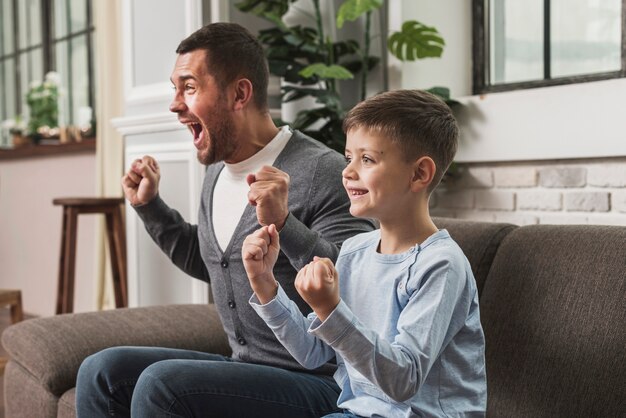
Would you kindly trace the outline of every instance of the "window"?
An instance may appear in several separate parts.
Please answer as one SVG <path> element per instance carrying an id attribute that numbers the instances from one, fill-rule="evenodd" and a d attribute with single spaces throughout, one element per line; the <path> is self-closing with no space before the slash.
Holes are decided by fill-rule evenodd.
<path id="1" fill-rule="evenodd" d="M 625 33 L 624 29 L 626 16 L 625 8 L 626 0 L 473 0 L 473 94 L 599 80 L 626 76 Z"/>
<path id="2" fill-rule="evenodd" d="M 92 120 L 94 103 L 93 32 L 91 0 L 0 0 L 0 93 L 0 122 L 21 115 L 28 118 L 28 107 L 25 100 L 25 96 L 32 82 L 42 82 L 46 73 L 56 71 L 60 77 L 59 125 L 84 125 Z"/>

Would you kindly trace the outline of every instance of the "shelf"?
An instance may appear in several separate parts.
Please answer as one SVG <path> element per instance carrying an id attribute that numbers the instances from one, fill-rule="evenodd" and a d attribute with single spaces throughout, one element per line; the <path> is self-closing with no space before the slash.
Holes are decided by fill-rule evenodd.
<path id="1" fill-rule="evenodd" d="M 83 153 L 91 153 L 95 152 L 96 146 L 96 139 L 87 139 L 79 142 L 39 145 L 25 145 L 10 149 L 0 149 L 0 161 L 14 160 L 38 157 L 43 157 L 63 155 Z"/>

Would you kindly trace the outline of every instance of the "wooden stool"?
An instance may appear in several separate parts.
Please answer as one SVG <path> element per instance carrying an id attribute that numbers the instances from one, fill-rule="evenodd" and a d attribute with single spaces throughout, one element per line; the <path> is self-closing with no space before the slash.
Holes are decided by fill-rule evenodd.
<path id="1" fill-rule="evenodd" d="M 11 315 L 11 324 L 14 324 L 23 320 L 23 315 L 21 295 L 21 290 L 0 290 L 0 307 L 9 306 Z M 0 375 L 4 374 L 4 368 L 9 358 L 2 356 L 0 359 Z"/>
<path id="2" fill-rule="evenodd" d="M 61 198 L 53 200 L 53 205 L 63 205 L 63 221 L 56 314 L 73 313 L 77 222 L 78 214 L 84 214 L 103 213 L 106 218 L 106 225 L 111 263 L 116 307 L 127 307 L 126 241 L 121 208 L 124 202 L 124 198 Z"/>

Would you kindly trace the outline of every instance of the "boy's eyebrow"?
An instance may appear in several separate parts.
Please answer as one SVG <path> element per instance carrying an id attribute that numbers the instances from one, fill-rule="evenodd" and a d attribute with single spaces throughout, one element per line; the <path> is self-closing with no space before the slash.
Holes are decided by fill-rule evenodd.
<path id="1" fill-rule="evenodd" d="M 361 148 L 357 148 L 356 151 L 361 152 L 367 151 L 368 152 L 374 152 L 380 154 L 384 154 L 384 151 L 379 151 L 362 147 Z M 350 149 L 346 148 L 345 151 L 348 152 L 352 152 Z"/>

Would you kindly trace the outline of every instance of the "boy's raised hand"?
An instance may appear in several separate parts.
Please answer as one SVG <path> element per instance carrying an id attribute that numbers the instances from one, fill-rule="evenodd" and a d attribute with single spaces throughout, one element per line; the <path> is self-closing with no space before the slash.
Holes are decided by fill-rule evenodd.
<path id="1" fill-rule="evenodd" d="M 296 289 L 301 296 L 314 311 L 320 320 L 324 321 L 336 307 L 339 303 L 340 299 L 339 292 L 339 279 L 338 274 L 331 260 L 327 258 L 314 257 L 314 260 L 300 270 L 296 278 L 295 283 Z"/>
<path id="2" fill-rule="evenodd" d="M 244 240 L 242 248 L 242 256 L 245 269 L 252 288 L 257 297 L 262 304 L 268 303 L 276 296 L 277 292 L 278 284 L 273 275 L 273 268 L 278 257 L 280 249 L 279 240 L 279 235 L 275 225 L 264 226 L 250 235 Z"/>

